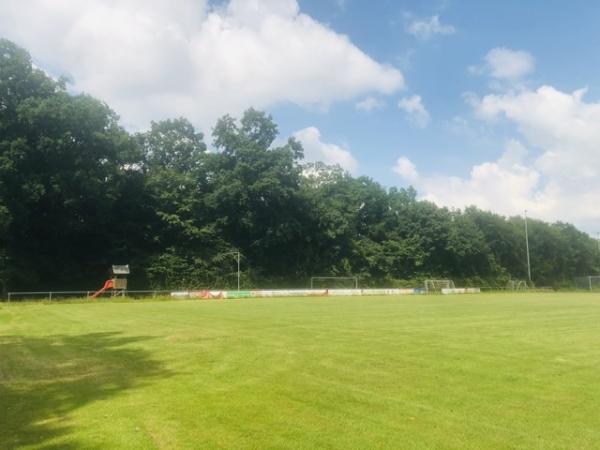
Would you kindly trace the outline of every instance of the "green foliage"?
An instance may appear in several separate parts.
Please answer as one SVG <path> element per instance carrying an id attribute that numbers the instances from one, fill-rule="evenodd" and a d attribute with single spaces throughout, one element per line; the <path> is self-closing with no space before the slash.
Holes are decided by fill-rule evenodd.
<path id="1" fill-rule="evenodd" d="M 338 167 L 303 163 L 303 148 L 297 140 L 279 141 L 277 126 L 269 115 L 251 108 L 238 120 L 228 115 L 219 120 L 212 131 L 213 151 L 208 151 L 202 134 L 185 118 L 153 122 L 148 131 L 132 135 L 120 127 L 116 114 L 105 104 L 89 96 L 68 94 L 63 80 L 54 80 L 33 66 L 28 53 L 8 41 L 0 39 L 0 286 L 1 290 L 90 289 L 102 283 L 110 263 L 129 263 L 133 268 L 131 288 L 234 287 L 237 269 L 230 252 L 241 251 L 244 286 L 306 286 L 311 276 L 359 276 L 363 285 L 393 286 L 426 278 L 450 278 L 466 282 L 502 286 L 511 278 L 526 279 L 523 219 L 506 218 L 471 207 L 463 211 L 449 210 L 418 199 L 415 189 L 386 189 L 367 177 L 355 178 Z M 576 275 L 600 273 L 600 253 L 591 237 L 568 224 L 531 221 L 530 237 L 533 280 L 539 285 L 567 286 Z"/>
<path id="2" fill-rule="evenodd" d="M 1 239 L 11 261 L 12 276 L 9 284 L 19 286 L 63 286 L 66 279 L 73 288 L 80 280 L 94 278 L 104 271 L 118 249 L 114 242 L 120 241 L 117 223 L 122 219 L 114 209 L 123 194 L 120 190 L 130 176 L 137 176 L 131 168 L 140 156 L 134 140 L 118 124 L 118 118 L 106 105 L 86 95 L 73 96 L 67 93 L 63 83 L 54 81 L 33 67 L 28 56 L 6 41 L 0 41 L 0 86 L 0 103 L 4 106 L 0 144 L 0 209 L 4 231 Z"/>

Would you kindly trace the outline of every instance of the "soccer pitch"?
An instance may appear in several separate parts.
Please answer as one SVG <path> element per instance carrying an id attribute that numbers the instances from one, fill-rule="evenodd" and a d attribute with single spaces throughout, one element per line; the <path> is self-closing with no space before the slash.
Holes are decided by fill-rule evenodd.
<path id="1" fill-rule="evenodd" d="M 490 294 L 466 296 L 441 296 L 257 299 L 214 301 L 112 302 L 0 305 L 0 449 L 23 448 L 134 448 L 185 449 L 212 448 L 428 448 L 557 448 L 597 448 L 600 441 L 600 295 L 591 294 Z"/>

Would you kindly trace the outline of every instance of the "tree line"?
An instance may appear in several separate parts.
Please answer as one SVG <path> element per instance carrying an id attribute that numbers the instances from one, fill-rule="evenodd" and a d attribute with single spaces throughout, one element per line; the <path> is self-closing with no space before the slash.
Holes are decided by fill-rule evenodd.
<path id="1" fill-rule="evenodd" d="M 64 79 L 55 80 L 35 67 L 26 51 L 7 40 L 0 40 L 0 284 L 2 290 L 63 289 L 92 289 L 102 283 L 111 264 L 131 264 L 130 286 L 140 289 L 234 287 L 236 264 L 232 251 L 242 254 L 242 282 L 245 287 L 306 287 L 310 276 L 359 276 L 362 286 L 412 286 L 427 278 L 450 278 L 465 284 L 503 286 L 510 279 L 527 279 L 524 226 L 522 217 L 505 217 L 473 207 L 453 211 L 419 199 L 414 188 L 385 188 L 368 177 L 354 177 L 336 166 L 304 163 L 302 145 L 292 137 L 283 145 L 274 145 L 279 131 L 269 115 L 251 108 L 238 120 L 227 115 L 216 122 L 211 134 L 212 150 L 207 149 L 206 137 L 184 118 L 153 122 L 146 132 L 130 133 L 120 125 L 118 116 L 104 103 L 88 95 L 69 93 Z M 576 275 L 599 273 L 600 254 L 593 239 L 570 224 L 529 220 L 532 277 L 538 285 L 569 285 Z"/>

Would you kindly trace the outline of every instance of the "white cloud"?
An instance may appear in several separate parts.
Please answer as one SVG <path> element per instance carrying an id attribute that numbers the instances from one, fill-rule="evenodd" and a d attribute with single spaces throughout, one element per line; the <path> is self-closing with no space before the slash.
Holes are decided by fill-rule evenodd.
<path id="1" fill-rule="evenodd" d="M 355 104 L 355 108 L 360 111 L 367 112 L 371 112 L 384 107 L 385 103 L 384 101 L 374 97 L 370 96 L 360 101 Z"/>
<path id="2" fill-rule="evenodd" d="M 415 20 L 409 25 L 406 31 L 418 38 L 426 40 L 436 35 L 447 35 L 454 34 L 456 31 L 455 27 L 441 23 L 438 14 L 431 17 L 432 18 L 421 20 Z"/>
<path id="3" fill-rule="evenodd" d="M 488 74 L 494 79 L 512 82 L 517 81 L 530 74 L 535 70 L 535 60 L 531 54 L 525 51 L 519 50 L 514 50 L 502 47 L 498 47 L 489 51 L 484 58 L 484 64 L 480 66 L 473 66 L 469 67 L 469 71 L 474 74 Z"/>
<path id="4" fill-rule="evenodd" d="M 420 128 L 425 128 L 428 124 L 430 120 L 430 116 L 422 101 L 421 97 L 418 95 L 412 95 L 414 96 L 403 98 L 398 102 L 398 107 L 405 112 L 414 123 Z"/>
<path id="5" fill-rule="evenodd" d="M 485 58 L 491 73 L 491 77 L 502 79 L 517 79 L 532 73 L 535 67 L 534 58 L 528 52 L 522 51 L 517 51 L 506 48 L 496 48 L 489 51 Z"/>
<path id="6" fill-rule="evenodd" d="M 399 175 L 406 181 L 412 183 L 418 181 L 419 177 L 416 167 L 408 158 L 403 156 L 397 159 L 396 163 L 392 170 Z"/>
<path id="7" fill-rule="evenodd" d="M 294 133 L 294 137 L 303 144 L 304 152 L 304 157 L 307 162 L 313 162 L 320 161 L 330 165 L 338 165 L 350 172 L 355 172 L 358 167 L 358 163 L 349 150 L 334 144 L 326 143 L 321 140 L 321 132 L 315 127 L 308 127 Z"/>
<path id="8" fill-rule="evenodd" d="M 549 86 L 543 86 L 535 91 L 525 91 L 502 95 L 488 95 L 472 103 L 478 115 L 486 120 L 495 120 L 503 117 L 516 125 L 519 132 L 523 135 L 530 145 L 542 149 L 542 154 L 536 161 L 536 165 L 547 175 L 561 179 L 578 180 L 599 180 L 598 184 L 600 188 L 600 103 L 587 103 L 583 99 L 586 90 L 578 90 L 572 93 L 566 93 Z"/>
<path id="9" fill-rule="evenodd" d="M 300 11 L 296 0 L 232 0 L 219 7 L 211 8 L 205 0 L 88 0 L 84 2 L 77 0 L 3 0 L 0 4 L 0 34 L 26 47 L 40 64 L 67 75 L 73 80 L 75 90 L 83 90 L 108 102 L 132 127 L 146 127 L 151 120 L 183 115 L 206 130 L 216 118 L 226 113 L 237 115 L 248 107 L 264 108 L 287 102 L 305 106 L 326 107 L 333 102 L 352 99 L 369 93 L 392 94 L 403 87 L 403 76 L 399 70 L 376 62 L 354 45 L 346 36 L 339 34 Z"/>
<path id="10" fill-rule="evenodd" d="M 427 193 L 424 197 L 439 204 L 457 207 L 473 204 L 487 210 L 491 210 L 508 215 L 521 213 L 525 208 L 534 211 L 539 215 L 543 213 L 543 209 L 551 206 L 547 194 L 540 189 L 540 173 L 522 164 L 520 158 L 526 151 L 519 141 L 510 141 L 504 153 L 497 161 L 487 162 L 473 166 L 467 178 L 436 176 L 424 180 L 422 185 Z M 519 153 L 519 157 L 515 158 L 515 153 Z"/>
<path id="11" fill-rule="evenodd" d="M 427 198 L 441 205 L 461 207 L 471 204 L 505 214 L 520 214 L 527 208 L 534 216 L 551 221 L 561 220 L 571 222 L 590 232 L 596 232 L 600 224 L 600 125 L 600 102 L 584 102 L 584 90 L 567 93 L 550 86 L 543 86 L 536 90 L 522 90 L 515 93 L 487 95 L 480 99 L 471 98 L 471 103 L 479 117 L 491 122 L 505 120 L 515 125 L 520 138 L 527 146 L 528 152 L 520 141 L 510 140 L 501 158 L 473 166 L 468 177 L 458 177 L 446 175 L 418 175 L 415 181 L 408 180 Z"/>
<path id="12" fill-rule="evenodd" d="M 473 166 L 468 177 L 464 178 L 446 175 L 431 175 L 425 176 L 419 175 L 414 165 L 406 158 L 401 158 L 407 173 L 400 173 L 403 179 L 416 187 L 424 199 L 430 200 L 439 205 L 451 207 L 460 207 L 475 205 L 481 208 L 504 214 L 515 214 L 527 209 L 534 210 L 536 196 L 538 200 L 545 200 L 544 195 L 535 191 L 539 186 L 540 174 L 536 171 L 523 165 L 521 159 L 526 151 L 522 144 L 516 141 L 510 141 L 505 152 L 497 161 L 487 162 Z"/>

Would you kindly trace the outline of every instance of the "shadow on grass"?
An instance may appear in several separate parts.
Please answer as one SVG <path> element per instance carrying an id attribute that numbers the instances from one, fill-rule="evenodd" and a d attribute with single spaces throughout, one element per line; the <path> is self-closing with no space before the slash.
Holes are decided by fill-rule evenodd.
<path id="1" fill-rule="evenodd" d="M 82 447 L 75 442 L 52 444 L 51 439 L 67 436 L 71 429 L 68 422 L 69 414 L 82 407 L 98 400 L 104 400 L 130 389 L 139 387 L 170 374 L 158 361 L 152 359 L 149 352 L 135 345 L 151 338 L 122 336 L 118 333 L 92 333 L 81 335 L 59 335 L 40 337 L 0 336 L 0 449 L 11 449 L 27 446 L 48 449 L 66 449 Z"/>

